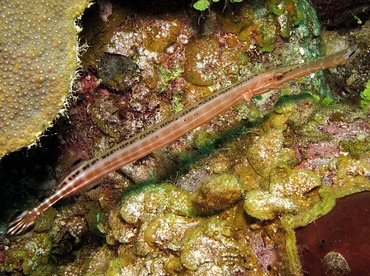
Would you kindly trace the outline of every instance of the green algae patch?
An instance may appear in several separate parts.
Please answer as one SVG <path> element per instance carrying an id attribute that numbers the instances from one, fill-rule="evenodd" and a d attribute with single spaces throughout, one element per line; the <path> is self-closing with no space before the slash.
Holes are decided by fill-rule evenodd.
<path id="1" fill-rule="evenodd" d="M 108 221 L 107 226 L 105 229 L 106 235 L 106 240 L 107 244 L 114 246 L 118 244 L 118 243 L 122 244 L 126 244 L 130 243 L 135 235 L 135 226 L 130 224 L 128 224 L 122 219 L 119 208 L 114 208 L 114 209 L 110 211 L 109 216 L 107 220 Z"/>
<path id="2" fill-rule="evenodd" d="M 146 34 L 146 38 L 143 40 L 144 46 L 147 50 L 154 52 L 162 52 L 169 46 L 175 42 L 180 32 L 182 25 L 181 21 L 178 19 L 170 17 L 172 16 L 164 15 L 159 22 L 155 21 L 151 26 L 151 28 L 148 28 Z"/>
<path id="3" fill-rule="evenodd" d="M 317 200 L 313 190 L 317 187 L 321 186 L 321 178 L 315 173 L 311 171 L 302 169 L 291 169 L 287 166 L 281 166 L 271 170 L 269 185 L 269 191 L 255 190 L 246 193 L 244 204 L 244 208 L 247 214 L 261 220 L 273 220 L 276 216 L 288 213 L 296 213 L 308 206 L 312 206 Z"/>
<path id="4" fill-rule="evenodd" d="M 260 220 L 270 220 L 274 218 L 279 214 L 290 212 L 294 212 L 297 210 L 297 206 L 294 201 L 288 198 L 279 197 L 270 193 L 266 191 L 252 190 L 246 194 L 244 204 L 244 209 L 247 214 L 251 216 Z"/>
<path id="5" fill-rule="evenodd" d="M 249 148 L 247 151 L 247 157 L 251 165 L 258 174 L 267 179 L 269 175 L 272 168 L 276 167 L 278 163 L 278 155 L 281 150 L 283 146 L 283 132 L 276 130 L 270 130 L 257 139 Z"/>
<path id="6" fill-rule="evenodd" d="M 89 259 L 88 266 L 84 275 L 88 276 L 103 275 L 107 275 L 106 273 L 109 266 L 110 262 L 115 256 L 115 251 L 110 248 L 106 245 L 105 245 L 100 248 L 100 249 L 93 253 Z"/>
<path id="7" fill-rule="evenodd" d="M 193 210 L 191 198 L 189 193 L 181 189 L 170 184 L 165 183 L 165 184 L 147 186 L 143 188 L 127 193 L 123 198 L 120 212 L 123 219 L 129 223 L 137 223 L 141 220 L 146 220 L 156 215 L 156 214 L 164 211 L 191 217 L 194 212 Z"/>
<path id="8" fill-rule="evenodd" d="M 370 137 L 367 137 L 367 138 L 363 140 L 349 141 L 346 140 L 340 141 L 341 152 L 348 152 L 352 158 L 359 160 L 359 159 L 364 157 L 369 154 L 370 150 Z"/>
<path id="9" fill-rule="evenodd" d="M 243 17 L 246 18 L 246 25 L 238 34 L 238 39 L 242 41 L 248 41 L 252 37 L 257 41 L 259 49 L 263 52 L 271 52 L 274 48 L 278 33 L 278 25 L 276 21 L 274 21 L 273 16 L 269 11 L 265 9 L 259 1 L 255 1 L 255 2 L 249 5 L 245 5 L 242 9 Z"/>
<path id="10" fill-rule="evenodd" d="M 52 207 L 48 209 L 36 220 L 34 230 L 36 232 L 43 232 L 48 230 L 51 229 L 52 225 L 56 215 L 56 210 Z"/>
<path id="11" fill-rule="evenodd" d="M 125 250 L 125 254 L 121 254 L 117 257 L 112 259 L 109 264 L 109 266 L 106 272 L 106 275 L 110 276 L 121 275 L 126 275 L 124 274 L 123 274 L 124 272 L 129 273 L 129 274 L 126 274 L 127 275 L 130 275 L 130 272 L 135 274 L 131 274 L 132 275 L 137 275 L 139 271 L 138 272 L 139 269 L 134 270 L 134 269 L 127 271 L 123 268 L 126 268 L 130 266 L 132 267 L 137 257 L 129 251 Z M 122 248 L 121 251 L 123 251 Z"/>
<path id="12" fill-rule="evenodd" d="M 227 174 L 222 174 L 224 175 L 217 176 L 207 180 L 201 185 L 200 190 L 194 201 L 196 208 L 198 213 L 203 214 L 211 214 L 215 212 L 223 210 L 229 207 L 242 197 L 242 190 L 238 181 L 235 176 Z"/>
<path id="13" fill-rule="evenodd" d="M 270 177 L 270 185 L 269 189 L 270 193 L 280 197 L 286 197 L 291 199 L 298 203 L 302 206 L 309 204 L 308 193 L 317 187 L 321 186 L 321 179 L 315 172 L 303 169 L 290 169 L 288 166 L 276 168 Z"/>
<path id="14" fill-rule="evenodd" d="M 141 231 L 137 235 L 134 243 L 133 250 L 137 256 L 154 256 L 157 251 L 163 251 L 179 252 L 182 248 L 183 244 L 183 238 L 188 229 L 198 224 L 198 219 L 194 219 L 169 213 L 159 213 L 157 216 L 150 220 L 143 221 L 140 227 Z"/>
<path id="15" fill-rule="evenodd" d="M 219 275 L 225 275 L 231 271 L 246 272 L 254 268 L 257 264 L 256 257 L 251 249 L 238 239 L 242 236 L 237 235 L 236 232 L 241 231 L 245 231 L 245 222 L 239 207 L 234 207 L 226 213 L 211 217 L 205 220 L 197 226 L 189 230 L 186 235 L 184 242 L 184 247 L 180 256 L 183 266 L 190 271 L 196 271 L 201 275 L 211 268 Z"/>
<path id="16" fill-rule="evenodd" d="M 188 229 L 194 227 L 199 223 L 199 219 L 192 219 L 187 217 L 176 215 L 172 213 L 162 213 L 149 222 L 143 229 L 144 240 L 152 247 L 156 247 L 162 250 L 180 251 L 183 246 L 183 240 L 186 233 Z"/>
<path id="17" fill-rule="evenodd" d="M 226 33 L 232 33 L 237 34 L 241 31 L 247 26 L 249 22 L 244 20 L 242 16 L 241 15 L 241 11 L 240 9 L 236 11 L 233 10 L 232 6 L 226 9 L 224 13 L 218 14 L 217 15 L 217 21 L 220 26 L 221 30 Z M 231 14 L 230 10 L 231 8 L 234 12 L 234 14 Z"/>
<path id="18" fill-rule="evenodd" d="M 192 41 L 186 46 L 185 53 L 186 58 L 184 70 L 185 76 L 187 81 L 195 85 L 202 86 L 207 86 L 213 84 L 214 80 L 217 76 L 217 72 L 221 69 L 219 61 L 219 57 L 221 50 L 219 43 L 216 37 L 209 37 L 199 38 Z"/>
<path id="19" fill-rule="evenodd" d="M 119 247 L 118 252 L 119 256 L 110 262 L 108 270 L 111 275 L 118 274 L 137 273 L 144 270 L 148 264 L 155 265 L 158 273 L 165 274 L 170 272 L 177 273 L 189 271 L 196 271 L 201 274 L 211 269 L 223 274 L 232 271 L 246 272 L 257 267 L 257 258 L 249 243 L 245 238 L 249 230 L 240 204 L 235 205 L 220 214 L 208 217 L 189 217 L 189 212 L 175 206 L 177 202 L 170 199 L 177 196 L 177 201 L 184 202 L 183 197 L 191 198 L 187 192 L 183 194 L 180 189 L 169 184 L 161 184 L 154 186 L 147 186 L 129 192 L 123 197 L 121 207 L 112 211 L 108 220 L 109 227 L 107 241 L 111 244 Z M 220 190 L 214 185 L 218 184 L 228 187 L 229 191 L 237 190 L 237 196 L 231 196 L 233 202 L 241 196 L 241 189 L 235 177 L 230 175 L 219 175 L 209 182 L 214 184 L 210 186 L 203 186 L 203 192 L 215 193 Z M 185 209 L 191 208 L 186 201 Z M 216 190 L 211 192 L 212 186 Z"/>
<path id="20" fill-rule="evenodd" d="M 365 88 L 360 94 L 361 99 L 360 103 L 361 107 L 365 110 L 369 110 L 370 108 L 370 80 L 366 83 Z"/>
<path id="21" fill-rule="evenodd" d="M 244 191 L 248 191 L 253 190 L 259 188 L 259 185 L 261 180 L 261 176 L 258 174 L 256 172 L 250 164 L 247 158 L 244 158 L 242 161 L 233 167 L 233 170 L 235 174 L 238 178 L 241 186 Z"/>
<path id="22" fill-rule="evenodd" d="M 368 156 L 358 159 L 351 156 L 340 155 L 336 161 L 337 171 L 336 169 L 337 174 L 337 178 L 334 179 L 334 183 L 335 187 L 343 187 L 345 188 L 354 186 L 355 187 L 360 187 L 364 188 L 368 187 L 369 183 L 369 179 L 370 163 Z"/>
<path id="23" fill-rule="evenodd" d="M 305 1 L 281 0 L 272 0 L 264 1 L 256 0 L 254 1 L 246 1 L 237 6 L 229 5 L 224 13 L 218 15 L 217 20 L 223 32 L 230 33 L 234 33 L 238 35 L 238 39 L 242 41 L 249 41 L 252 37 L 258 44 L 259 50 L 263 52 L 272 52 L 275 48 L 275 44 L 279 36 L 286 38 L 290 37 L 294 28 L 299 25 L 314 26 L 315 35 L 318 35 L 320 29 L 318 21 L 316 17 L 314 9 Z"/>
<path id="24" fill-rule="evenodd" d="M 25 275 L 50 275 L 52 267 L 49 261 L 50 254 L 52 247 L 52 242 L 49 235 L 44 233 L 33 234 L 32 240 L 26 237 L 22 237 L 17 243 L 10 246 L 6 251 L 4 265 L 4 271 L 9 272 L 15 272 L 21 267 Z"/>

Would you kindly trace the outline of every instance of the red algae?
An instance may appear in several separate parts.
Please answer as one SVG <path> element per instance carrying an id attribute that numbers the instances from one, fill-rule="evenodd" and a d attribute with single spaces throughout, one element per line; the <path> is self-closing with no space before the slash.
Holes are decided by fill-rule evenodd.
<path id="1" fill-rule="evenodd" d="M 346 276 L 349 269 L 351 275 L 369 275 L 370 271 L 369 261 L 370 257 L 370 238 L 370 204 L 370 192 L 363 192 L 342 198 L 337 200 L 336 207 L 327 215 L 319 219 L 305 227 L 297 230 L 296 236 L 298 249 L 302 265 L 302 272 L 306 275 L 339 275 L 333 273 L 336 271 L 342 271 Z M 345 260 L 348 265 L 347 271 L 343 266 L 342 262 L 334 262 L 328 263 L 328 259 L 333 258 L 328 255 L 332 251 L 340 254 Z M 339 263 L 340 265 L 336 266 L 332 263 Z"/>

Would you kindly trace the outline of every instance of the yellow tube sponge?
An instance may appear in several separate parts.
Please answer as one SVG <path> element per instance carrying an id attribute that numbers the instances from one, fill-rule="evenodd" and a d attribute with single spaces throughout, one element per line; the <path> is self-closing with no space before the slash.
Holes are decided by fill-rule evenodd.
<path id="1" fill-rule="evenodd" d="M 6 154 L 32 144 L 52 122 L 62 108 L 73 81 L 78 63 L 78 36 L 79 28 L 75 25 L 75 21 L 89 5 L 90 0 L 71 0 L 59 1 L 37 0 L 30 1 L 14 0 L 3 0 L 0 7 L 0 146 L 0 158 Z"/>

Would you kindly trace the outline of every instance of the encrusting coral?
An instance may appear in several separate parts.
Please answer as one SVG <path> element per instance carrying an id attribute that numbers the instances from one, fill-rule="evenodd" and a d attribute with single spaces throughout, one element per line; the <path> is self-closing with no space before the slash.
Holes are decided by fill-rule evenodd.
<path id="1" fill-rule="evenodd" d="M 60 2 L 37 0 L 30 2 L 6 0 L 1 2 L 0 13 L 1 22 L 0 27 L 1 38 L 0 43 L 0 158 L 9 153 L 34 143 L 41 134 L 52 122 L 62 108 L 73 81 L 78 63 L 78 42 L 77 35 L 80 29 L 75 25 L 75 21 L 82 13 L 89 4 L 90 0 L 66 1 Z"/>

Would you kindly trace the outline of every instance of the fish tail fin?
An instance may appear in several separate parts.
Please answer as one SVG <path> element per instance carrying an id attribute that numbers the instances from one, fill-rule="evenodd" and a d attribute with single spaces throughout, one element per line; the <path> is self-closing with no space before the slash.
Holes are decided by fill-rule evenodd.
<path id="1" fill-rule="evenodd" d="M 35 222 L 39 215 L 35 210 L 31 210 L 33 211 L 24 211 L 17 215 L 17 213 L 14 218 L 7 226 L 5 232 L 6 235 L 9 235 L 14 236 L 21 235 L 31 230 L 34 226 Z"/>

